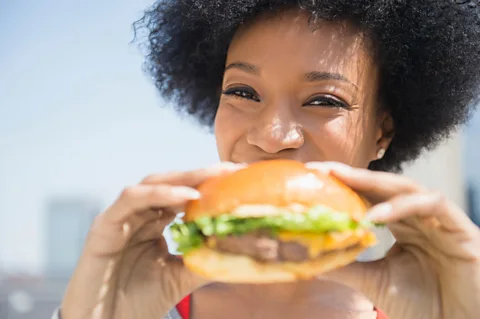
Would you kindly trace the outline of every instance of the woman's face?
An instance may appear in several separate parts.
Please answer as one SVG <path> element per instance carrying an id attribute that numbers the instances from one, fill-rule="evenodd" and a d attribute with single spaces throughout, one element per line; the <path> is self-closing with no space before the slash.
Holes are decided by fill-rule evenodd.
<path id="1" fill-rule="evenodd" d="M 369 53 L 366 39 L 359 32 L 345 24 L 321 22 L 314 26 L 308 23 L 308 16 L 305 12 L 291 10 L 275 16 L 265 16 L 239 30 L 232 41 L 228 51 L 220 101 L 215 123 L 215 131 L 220 159 L 224 161 L 249 162 L 266 159 L 285 158 L 303 161 L 337 161 L 360 167 L 367 167 L 370 161 L 374 160 L 379 149 L 388 147 L 389 139 L 385 138 L 384 128 L 390 117 L 379 111 L 376 104 L 378 83 L 377 68 Z"/>

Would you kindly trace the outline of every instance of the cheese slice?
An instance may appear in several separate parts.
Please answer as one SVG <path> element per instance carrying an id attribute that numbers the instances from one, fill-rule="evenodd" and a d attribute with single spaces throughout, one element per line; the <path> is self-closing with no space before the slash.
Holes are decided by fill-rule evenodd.
<path id="1" fill-rule="evenodd" d="M 286 242 L 296 242 L 308 248 L 310 258 L 315 258 L 320 254 L 328 251 L 345 249 L 356 244 L 360 243 L 367 246 L 374 242 L 374 239 L 368 231 L 361 229 L 357 229 L 359 230 L 322 234 L 302 234 L 287 232 L 282 232 L 277 235 L 279 239 Z"/>
<path id="2" fill-rule="evenodd" d="M 206 241 L 206 246 L 212 249 L 215 249 L 217 245 L 217 243 L 216 238 L 212 237 L 208 237 Z"/>

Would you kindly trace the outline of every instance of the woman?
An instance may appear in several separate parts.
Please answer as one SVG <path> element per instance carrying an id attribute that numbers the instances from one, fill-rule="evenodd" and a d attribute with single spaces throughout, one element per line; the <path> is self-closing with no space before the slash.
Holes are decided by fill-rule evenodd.
<path id="1" fill-rule="evenodd" d="M 480 232 L 461 210 L 443 197 L 397 175 L 380 171 L 398 172 L 404 162 L 416 158 L 423 149 L 433 146 L 467 118 L 477 97 L 480 80 L 478 53 L 480 49 L 479 14 L 476 2 L 441 0 L 406 1 L 380 0 L 255 1 L 183 0 L 179 1 L 158 1 L 136 26 L 148 30 L 148 66 L 162 95 L 176 102 L 179 109 L 195 116 L 202 124 L 214 125 L 220 159 L 227 163 L 195 171 L 153 175 L 124 191 L 116 202 L 95 220 L 76 270 L 66 291 L 61 310 L 62 319 L 93 318 L 158 318 L 179 315 L 174 306 L 187 296 L 180 308 L 185 318 L 380 318 L 380 308 L 392 319 L 425 318 L 477 318 L 480 301 Z M 274 158 L 291 158 L 331 173 L 375 203 L 369 219 L 387 224 L 397 239 L 396 244 L 383 260 L 350 265 L 312 281 L 259 286 L 210 283 L 190 273 L 178 258 L 169 255 L 162 233 L 164 228 L 186 201 L 200 196 L 194 187 L 208 177 L 239 169 L 245 163 Z"/>

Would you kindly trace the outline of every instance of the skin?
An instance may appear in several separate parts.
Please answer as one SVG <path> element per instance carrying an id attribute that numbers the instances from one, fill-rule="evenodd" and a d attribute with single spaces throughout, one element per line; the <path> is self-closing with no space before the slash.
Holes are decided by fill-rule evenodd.
<path id="1" fill-rule="evenodd" d="M 215 123 L 215 133 L 221 161 L 250 162 L 261 159 L 288 158 L 304 162 L 313 161 L 337 161 L 360 167 L 367 167 L 370 161 L 374 160 L 379 149 L 388 147 L 390 140 L 385 129 L 388 115 L 378 110 L 376 103 L 378 82 L 377 69 L 367 49 L 368 40 L 347 24 L 322 23 L 314 30 L 308 24 L 308 16 L 302 12 L 290 11 L 278 17 L 267 16 L 239 31 L 229 48 L 219 107 Z M 343 106 L 337 108 L 335 102 Z"/>
<path id="2" fill-rule="evenodd" d="M 89 318 L 160 318 L 184 296 L 193 292 L 193 318 L 202 318 L 267 318 L 344 318 L 375 319 L 374 304 L 385 311 L 391 319 L 428 318 L 476 318 L 480 295 L 480 231 L 459 208 L 444 198 L 398 175 L 365 170 L 380 148 L 387 148 L 393 134 L 392 119 L 376 102 L 378 82 L 376 65 L 369 52 L 368 39 L 347 24 L 320 23 L 313 28 L 307 24 L 307 15 L 298 11 L 288 11 L 273 17 L 263 16 L 238 31 L 229 49 L 215 129 L 219 154 L 224 164 L 191 172 L 156 174 L 125 190 L 116 202 L 95 220 L 76 270 L 67 289 L 62 305 L 62 319 Z M 290 158 L 305 162 L 310 166 L 335 176 L 373 202 L 370 219 L 386 223 L 398 241 L 384 259 L 369 263 L 354 263 L 311 281 L 260 286 L 213 284 L 189 272 L 178 259 L 168 253 L 162 231 L 188 200 L 198 198 L 195 188 L 202 180 L 243 167 L 229 162 L 245 163 L 274 158 Z"/>

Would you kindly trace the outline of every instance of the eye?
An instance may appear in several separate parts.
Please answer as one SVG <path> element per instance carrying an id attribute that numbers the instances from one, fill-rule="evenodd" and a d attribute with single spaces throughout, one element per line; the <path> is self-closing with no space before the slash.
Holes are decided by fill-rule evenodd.
<path id="1" fill-rule="evenodd" d="M 302 105 L 302 106 L 311 107 L 320 107 L 335 108 L 339 108 L 350 109 L 351 107 L 344 101 L 334 96 L 330 95 L 323 95 L 319 96 L 316 96 L 312 98 Z"/>
<path id="2" fill-rule="evenodd" d="M 231 88 L 228 88 L 221 93 L 228 96 L 232 96 L 238 98 L 250 100 L 257 102 L 260 102 L 260 99 L 255 91 L 255 90 L 250 87 L 235 87 Z"/>

